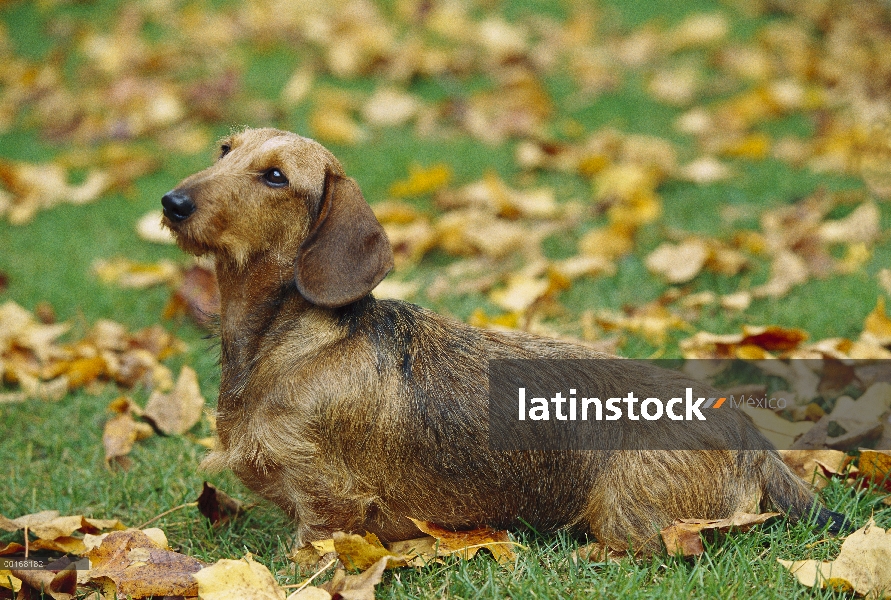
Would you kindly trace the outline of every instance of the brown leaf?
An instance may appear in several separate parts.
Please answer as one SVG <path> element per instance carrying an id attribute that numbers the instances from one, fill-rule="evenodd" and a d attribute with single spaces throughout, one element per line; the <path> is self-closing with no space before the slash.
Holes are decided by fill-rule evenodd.
<path id="1" fill-rule="evenodd" d="M 784 462 L 799 476 L 817 489 L 821 489 L 828 484 L 828 477 L 842 473 L 851 459 L 846 453 L 838 450 L 779 450 Z"/>
<path id="2" fill-rule="evenodd" d="M 128 455 L 136 441 L 147 438 L 154 434 L 152 427 L 146 423 L 135 421 L 130 413 L 116 415 L 106 422 L 103 434 L 103 443 L 105 450 L 105 459 L 107 464 L 115 463 L 126 469 L 131 463 Z"/>
<path id="3" fill-rule="evenodd" d="M 243 559 L 237 560 L 223 559 L 195 573 L 193 577 L 197 582 L 197 595 L 204 600 L 227 600 L 237 598 L 241 600 L 284 600 L 286 595 L 266 566 L 254 561 L 251 555 L 247 554 Z"/>
<path id="4" fill-rule="evenodd" d="M 199 511 L 215 525 L 227 522 L 237 517 L 239 513 L 243 510 L 243 503 L 222 491 L 205 481 L 203 485 L 203 489 L 197 500 Z"/>
<path id="5" fill-rule="evenodd" d="M 495 530 L 489 527 L 482 527 L 477 529 L 465 531 L 452 531 L 438 526 L 429 522 L 410 519 L 421 531 L 436 538 L 439 543 L 439 554 L 444 555 L 456 555 L 463 559 L 468 560 L 474 556 L 480 548 L 486 548 L 492 553 L 498 563 L 504 565 L 512 564 L 517 557 L 512 547 L 514 543 L 510 541 L 507 532 Z"/>
<path id="6" fill-rule="evenodd" d="M 891 598 L 891 534 L 879 528 L 871 518 L 867 525 L 848 536 L 842 544 L 838 557 L 833 561 L 822 561 L 812 560 L 790 561 L 779 559 L 777 561 L 795 575 L 802 584 L 811 587 L 815 587 L 852 590 L 859 595 L 875 598 Z"/>
<path id="7" fill-rule="evenodd" d="M 629 555 L 627 552 L 620 553 L 610 549 L 607 545 L 599 543 L 592 543 L 580 547 L 571 553 L 571 558 L 574 562 L 581 561 L 596 563 L 618 562 Z"/>
<path id="8" fill-rule="evenodd" d="M 19 570 L 11 570 L 11 574 L 35 590 L 48 594 L 54 600 L 73 600 L 77 585 L 77 570 L 70 568 L 56 573 L 52 571 L 41 569 Z"/>
<path id="9" fill-rule="evenodd" d="M 170 393 L 165 394 L 158 391 L 153 392 L 149 399 L 143 415 L 148 419 L 162 432 L 168 435 L 180 435 L 192 428 L 200 419 L 206 401 L 201 394 L 196 373 L 191 367 L 183 366 L 174 388 Z"/>
<path id="10" fill-rule="evenodd" d="M 152 596 L 198 596 L 198 584 L 193 575 L 205 566 L 198 560 L 160 547 L 143 532 L 136 530 L 127 530 L 110 533 L 97 548 L 90 550 L 87 554 L 92 567 L 88 577 L 93 581 L 108 578 L 114 583 L 117 594 L 137 598 Z"/>
<path id="11" fill-rule="evenodd" d="M 185 313 L 198 324 L 205 327 L 209 325 L 213 315 L 219 314 L 220 308 L 219 290 L 215 270 L 196 264 L 185 270 L 182 275 L 182 281 L 164 308 L 163 317 L 171 318 L 178 314 Z"/>
<path id="12" fill-rule="evenodd" d="M 374 600 L 374 588 L 381 581 L 383 573 L 392 557 L 384 556 L 365 571 L 357 575 L 348 575 L 342 570 L 337 570 L 333 578 L 319 588 L 330 593 L 332 597 L 347 600 Z"/>
<path id="13" fill-rule="evenodd" d="M 29 546 L 31 550 L 49 550 L 68 554 L 81 555 L 87 551 L 83 539 L 70 536 L 63 536 L 51 539 L 38 539 L 31 542 Z"/>
<path id="14" fill-rule="evenodd" d="M 733 530 L 746 531 L 754 525 L 762 523 L 781 513 L 764 513 L 758 514 L 736 513 L 730 517 L 717 520 L 689 519 L 682 519 L 663 529 L 660 533 L 669 554 L 680 554 L 684 556 L 694 556 L 704 554 L 704 549 L 700 534 L 704 531 L 717 531 L 723 533 Z"/>
<path id="15" fill-rule="evenodd" d="M 886 490 L 891 491 L 891 450 L 882 450 L 860 449 L 860 455 L 858 463 L 859 473 L 862 477 L 872 480 L 876 484 L 881 486 Z"/>

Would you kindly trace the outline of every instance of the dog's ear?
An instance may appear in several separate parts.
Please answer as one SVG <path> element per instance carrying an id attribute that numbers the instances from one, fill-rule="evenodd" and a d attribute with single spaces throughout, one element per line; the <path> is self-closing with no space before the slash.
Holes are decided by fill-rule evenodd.
<path id="1" fill-rule="evenodd" d="M 364 297 L 378 284 L 393 267 L 393 256 L 390 244 L 382 227 L 364 198 L 357 184 L 351 179 L 328 171 L 326 175 L 323 198 L 318 217 L 300 248 L 295 263 L 295 277 L 298 290 L 311 303 L 325 307 L 340 307 Z"/>

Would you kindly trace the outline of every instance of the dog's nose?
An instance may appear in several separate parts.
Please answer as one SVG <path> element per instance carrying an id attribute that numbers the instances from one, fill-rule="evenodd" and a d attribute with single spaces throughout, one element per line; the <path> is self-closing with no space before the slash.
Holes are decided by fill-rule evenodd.
<path id="1" fill-rule="evenodd" d="M 183 192 L 176 190 L 172 190 L 163 196 L 162 200 L 163 212 L 171 221 L 180 222 L 186 219 L 195 211 L 196 207 L 193 201 L 189 195 Z"/>

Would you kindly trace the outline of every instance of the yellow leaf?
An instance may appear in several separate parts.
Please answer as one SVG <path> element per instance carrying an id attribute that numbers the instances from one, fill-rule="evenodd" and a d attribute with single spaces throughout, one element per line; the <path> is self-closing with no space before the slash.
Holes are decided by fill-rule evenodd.
<path id="1" fill-rule="evenodd" d="M 450 167 L 442 162 L 426 167 L 414 164 L 409 167 L 409 175 L 407 179 L 397 181 L 392 183 L 389 192 L 391 196 L 400 197 L 420 196 L 432 193 L 447 186 L 452 177 L 452 172 Z"/>
<path id="2" fill-rule="evenodd" d="M 891 597 L 891 540 L 891 534 L 877 526 L 871 518 L 866 526 L 849 535 L 842 544 L 838 557 L 833 561 L 804 560 L 800 561 L 777 560 L 794 575 L 801 583 L 809 587 L 829 587 L 852 590 L 862 596 L 886 598 Z"/>
<path id="3" fill-rule="evenodd" d="M 210 566 L 203 568 L 192 576 L 197 582 L 199 597 L 203 600 L 228 600 L 234 598 L 242 600 L 285 600 L 287 594 L 278 584 L 267 567 L 253 560 L 249 553 L 241 560 L 222 559 Z"/>
<path id="4" fill-rule="evenodd" d="M 869 342 L 884 346 L 891 343 L 891 319 L 887 316 L 884 296 L 879 296 L 875 308 L 866 318 L 864 322 L 864 329 L 861 335 L 861 341 Z"/>

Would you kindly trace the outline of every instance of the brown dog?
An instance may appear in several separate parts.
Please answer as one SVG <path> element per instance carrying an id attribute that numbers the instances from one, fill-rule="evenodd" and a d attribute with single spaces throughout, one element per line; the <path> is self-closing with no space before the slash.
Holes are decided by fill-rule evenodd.
<path id="1" fill-rule="evenodd" d="M 222 374 L 217 419 L 219 446 L 205 461 L 206 466 L 232 469 L 250 488 L 278 505 L 299 522 L 299 542 L 330 537 L 333 531 L 372 532 L 389 541 L 419 536 L 408 516 L 459 530 L 486 524 L 504 528 L 526 523 L 542 531 L 568 526 L 590 533 L 616 549 L 658 550 L 658 529 L 681 517 L 720 518 L 769 503 L 796 518 L 816 512 L 817 522 L 838 530 L 845 518 L 817 506 L 807 486 L 784 465 L 775 450 L 729 451 L 740 438 L 762 439 L 747 418 L 708 427 L 720 450 L 635 451 L 496 451 L 489 444 L 487 360 L 502 358 L 607 359 L 589 348 L 518 332 L 482 331 L 404 302 L 375 300 L 370 293 L 392 267 L 392 248 L 359 189 L 330 152 L 312 140 L 274 129 L 247 129 L 225 140 L 216 164 L 188 178 L 163 198 L 164 220 L 185 252 L 214 255 L 221 296 Z M 658 398 L 679 375 L 665 376 L 629 362 L 626 370 L 609 361 L 585 374 L 588 383 L 606 395 L 633 387 Z M 679 435 L 664 426 L 657 435 Z"/>

